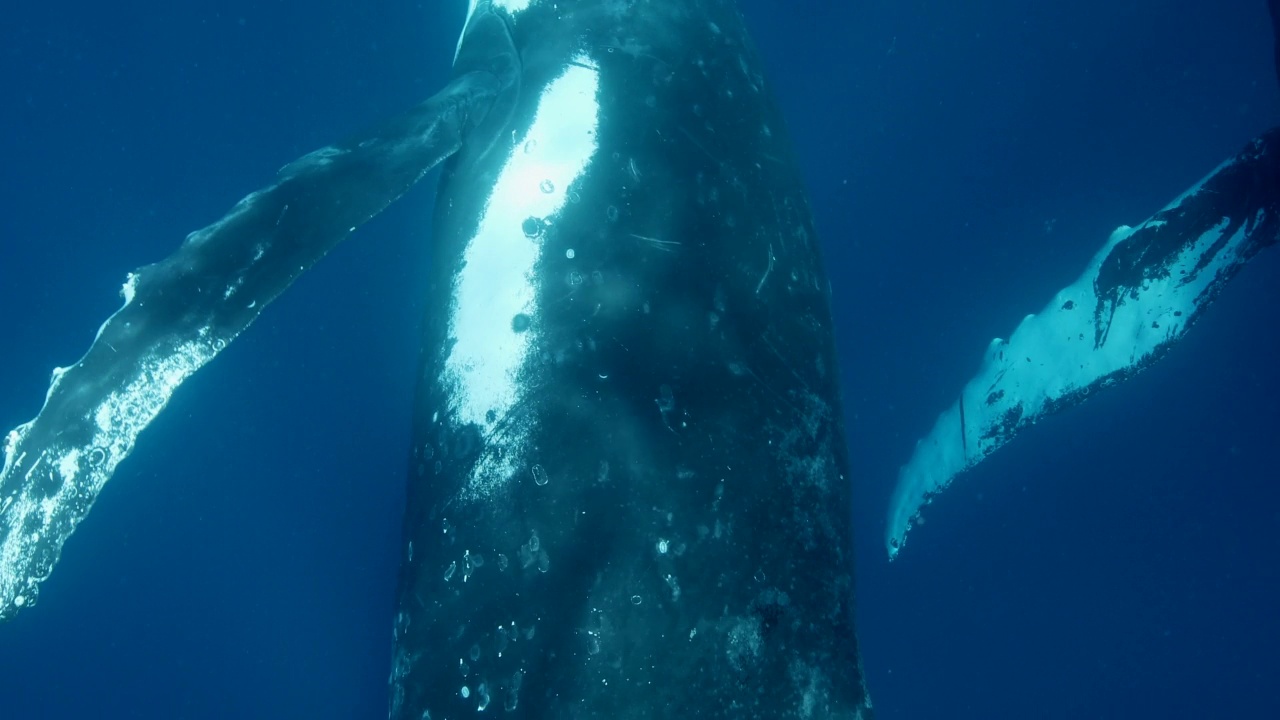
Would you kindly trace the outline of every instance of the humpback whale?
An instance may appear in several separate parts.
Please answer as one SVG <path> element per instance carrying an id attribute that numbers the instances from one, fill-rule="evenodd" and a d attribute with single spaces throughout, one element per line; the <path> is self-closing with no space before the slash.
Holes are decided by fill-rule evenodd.
<path id="1" fill-rule="evenodd" d="M 392 717 L 463 717 L 487 710 L 527 710 L 527 717 L 658 717 L 691 709 L 713 718 L 868 717 L 853 637 L 849 486 L 825 279 L 809 212 L 785 136 L 741 19 L 731 2 L 637 3 L 559 2 L 476 9 L 471 25 L 506 18 L 521 61 L 520 90 L 500 121 L 473 132 L 444 170 L 437 204 L 433 277 L 415 429 L 392 670 Z"/>
<path id="2" fill-rule="evenodd" d="M 671 713 L 730 718 L 870 718 L 853 626 L 851 496 L 826 280 L 810 213 L 784 128 L 738 10 L 730 0 L 659 2 L 473 0 L 446 88 L 366 136 L 317 150 L 282 168 L 275 183 L 246 197 L 218 222 L 191 234 L 171 257 L 128 275 L 121 308 L 104 323 L 86 356 L 55 374 L 39 416 L 7 433 L 0 487 L 0 618 L 31 605 L 65 542 L 120 463 L 180 384 L 216 356 L 308 267 L 442 161 L 404 533 L 404 550 L 396 604 L 390 705 L 392 718 L 457 717 L 500 711 L 524 717 L 665 717 Z"/>
<path id="3" fill-rule="evenodd" d="M 84 530 L 83 536 L 78 538 L 75 542 L 84 543 L 89 542 L 93 542 L 93 539 L 90 533 L 92 532 L 92 528 Z M 527 702 L 528 698 L 525 696 L 521 698 L 517 698 L 518 702 L 519 701 L 525 704 L 523 705 L 517 705 L 517 711 L 523 712 L 528 711 L 531 706 Z M 492 569 L 492 565 L 495 560 L 495 556 L 484 556 L 488 564 L 482 565 L 480 567 L 477 571 L 487 569 Z M 54 599 L 54 593 L 51 588 L 48 594 L 47 592 L 46 602 L 52 602 Z M 417 457 L 415 457 L 415 462 L 412 462 L 411 467 L 411 473 L 417 473 Z M 146 441 L 144 441 L 141 450 L 142 454 L 146 454 L 147 448 Z M 492 705 L 489 706 L 489 710 L 497 710 L 498 706 L 495 705 L 495 701 L 492 701 Z M 458 564 L 458 568 L 465 568 L 466 565 L 465 562 L 461 562 Z M 462 683 L 458 681 L 458 692 L 462 693 L 461 692 Z M 470 692 L 476 692 L 476 688 L 473 684 L 470 688 Z M 428 466 L 427 470 L 433 470 L 435 466 Z M 124 489 L 122 488 L 113 488 L 113 491 L 108 491 L 111 492 L 118 491 L 118 489 Z M 548 480 L 555 480 L 549 474 L 548 476 Z M 420 448 L 419 443 L 415 443 L 415 448 Z M 407 556 L 408 549 L 407 546 L 404 550 Z M 470 656 L 470 648 L 467 648 L 468 656 Z M 421 551 L 421 547 L 417 547 L 417 551 Z M 445 566 L 444 570 L 448 570 L 448 566 Z M 479 578 L 479 575 L 475 575 L 477 576 L 471 579 Z M 387 625 L 392 625 L 389 620 Z M 554 559 L 549 559 L 550 561 L 554 561 Z M 675 393 L 673 393 L 673 397 L 675 397 Z M 128 469 L 128 465 L 124 467 Z M 648 236 L 651 237 L 658 237 L 656 236 Z M 412 620 L 416 622 L 417 624 L 417 620 Z M 451 46 L 451 52 L 452 50 L 452 44 Z M 102 512 L 100 509 L 100 514 Z M 526 540 L 530 538 L 525 538 Z M 412 627 L 412 623 L 410 626 Z M 535 481 L 536 484 L 536 478 Z M 415 554 L 416 557 L 416 551 Z"/>

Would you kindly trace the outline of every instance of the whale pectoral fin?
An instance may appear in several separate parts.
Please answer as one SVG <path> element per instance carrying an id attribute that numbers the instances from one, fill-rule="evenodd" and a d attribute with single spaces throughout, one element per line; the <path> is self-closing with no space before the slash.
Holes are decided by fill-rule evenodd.
<path id="1" fill-rule="evenodd" d="M 39 416 L 6 434 L 0 484 L 0 620 L 35 601 L 37 584 L 50 573 L 64 542 L 87 512 L 118 463 L 131 452 L 137 436 L 158 414 L 180 383 L 214 357 L 302 273 L 351 232 L 392 203 L 435 166 L 460 148 L 465 133 L 484 115 L 500 87 L 492 73 L 476 72 L 459 76 L 441 92 L 372 133 L 309 154 L 281 169 L 275 184 L 247 196 L 215 223 L 191 234 L 171 257 L 130 274 L 123 288 L 124 305 L 103 324 L 87 354 L 73 366 L 56 370 Z"/>
<path id="2" fill-rule="evenodd" d="M 1144 224 L 1118 229 L 1076 282 L 1061 291 L 1039 314 L 1027 316 L 1007 340 L 994 340 L 976 377 L 967 384 L 949 410 L 941 415 L 901 471 L 890 509 L 886 543 L 891 558 L 897 554 L 924 504 L 951 484 L 957 475 L 976 465 L 1027 426 L 1136 374 L 1163 356 L 1219 294 L 1219 290 L 1260 250 L 1280 240 L 1280 127 L 1250 142 L 1243 150 Z"/>

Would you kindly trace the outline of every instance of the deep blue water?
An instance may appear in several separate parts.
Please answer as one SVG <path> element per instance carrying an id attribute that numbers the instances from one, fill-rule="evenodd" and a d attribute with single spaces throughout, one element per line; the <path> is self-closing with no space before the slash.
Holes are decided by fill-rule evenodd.
<path id="1" fill-rule="evenodd" d="M 1075 277 L 1117 224 L 1140 222 L 1280 118 L 1264 2 L 1184 0 L 766 2 L 743 3 L 796 141 L 832 278 L 857 500 L 858 617 L 866 671 L 880 718 L 1280 717 L 1280 560 L 1280 331 L 1280 257 L 1266 251 L 1235 280 L 1177 350 L 1145 374 L 1029 431 L 943 495 L 892 566 L 881 549 L 885 510 L 898 465 L 977 366 L 983 349 Z M 427 182 L 311 271 L 222 356 L 183 387 L 70 541 L 37 606 L 0 629 L 0 718 L 384 718 L 403 477 L 431 191 Z M 295 156 L 368 126 L 430 94 L 444 82 L 466 3 L 120 0 L 112 4 L 52 1 L 9 8 L 0 29 L 0 324 L 0 428 L 9 429 L 37 412 L 52 368 L 78 359 L 110 311 L 126 271 L 160 258 Z"/>

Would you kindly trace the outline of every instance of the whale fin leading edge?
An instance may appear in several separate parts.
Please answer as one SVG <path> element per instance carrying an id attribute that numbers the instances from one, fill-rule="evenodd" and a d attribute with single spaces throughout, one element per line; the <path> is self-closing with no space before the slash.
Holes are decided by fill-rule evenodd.
<path id="1" fill-rule="evenodd" d="M 395 201 L 430 170 L 459 149 L 468 130 L 483 118 L 503 84 L 492 72 L 478 71 L 458 75 L 444 90 L 369 134 L 312 152 L 282 168 L 275 183 L 242 199 L 221 220 L 189 235 L 174 255 L 130 274 L 122 290 L 125 304 L 102 325 L 89 351 L 71 367 L 56 369 L 42 409 L 35 419 L 10 431 L 5 438 L 3 468 L 0 472 L 0 621 L 35 601 L 38 584 L 50 574 L 63 546 L 119 463 L 131 452 L 138 434 L 158 415 L 180 383 L 209 361 L 250 324 L 266 306 L 347 235 Z"/>

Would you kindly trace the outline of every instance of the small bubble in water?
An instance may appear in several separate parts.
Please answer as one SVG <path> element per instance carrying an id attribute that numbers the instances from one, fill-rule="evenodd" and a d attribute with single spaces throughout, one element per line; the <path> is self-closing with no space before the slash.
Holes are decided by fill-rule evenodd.
<path id="1" fill-rule="evenodd" d="M 638 606 L 642 604 L 642 599 L 640 595 L 633 595 L 630 599 L 632 605 Z"/>
<path id="2" fill-rule="evenodd" d="M 540 236 L 545 229 L 545 224 L 541 219 L 534 217 L 529 217 L 522 222 L 521 227 L 523 234 L 527 237 L 532 239 Z"/>
<path id="3" fill-rule="evenodd" d="M 538 143 L 536 139 L 530 139 L 524 144 L 523 149 L 526 154 L 532 153 L 533 150 L 536 149 Z"/>
<path id="4" fill-rule="evenodd" d="M 576 203 L 580 202 L 580 194 L 576 191 L 570 191 L 568 194 L 568 198 L 571 203 Z"/>
<path id="5" fill-rule="evenodd" d="M 460 693 L 461 697 L 465 699 L 470 697 L 471 692 L 469 688 L 465 685 L 461 687 Z"/>
<path id="6" fill-rule="evenodd" d="M 539 185 L 539 189 L 545 194 L 549 194 L 554 192 L 555 187 L 551 180 L 547 179 L 543 179 Z"/>
<path id="7" fill-rule="evenodd" d="M 615 206 L 609 205 L 606 211 L 607 219 L 611 222 L 617 221 L 619 214 L 618 208 Z"/>
<path id="8" fill-rule="evenodd" d="M 575 251 L 572 247 L 566 250 L 565 255 L 567 259 L 574 259 L 575 255 Z"/>
<path id="9" fill-rule="evenodd" d="M 464 562 L 463 579 L 464 582 L 468 581 L 476 568 L 483 564 L 483 560 L 481 557 L 479 562 L 475 562 L 476 556 L 472 556 L 469 550 L 464 551 L 463 564 Z"/>
<path id="10" fill-rule="evenodd" d="M 544 486 L 548 484 L 549 480 L 548 474 L 542 466 L 536 463 L 532 468 L 532 472 L 535 482 L 538 486 Z"/>

